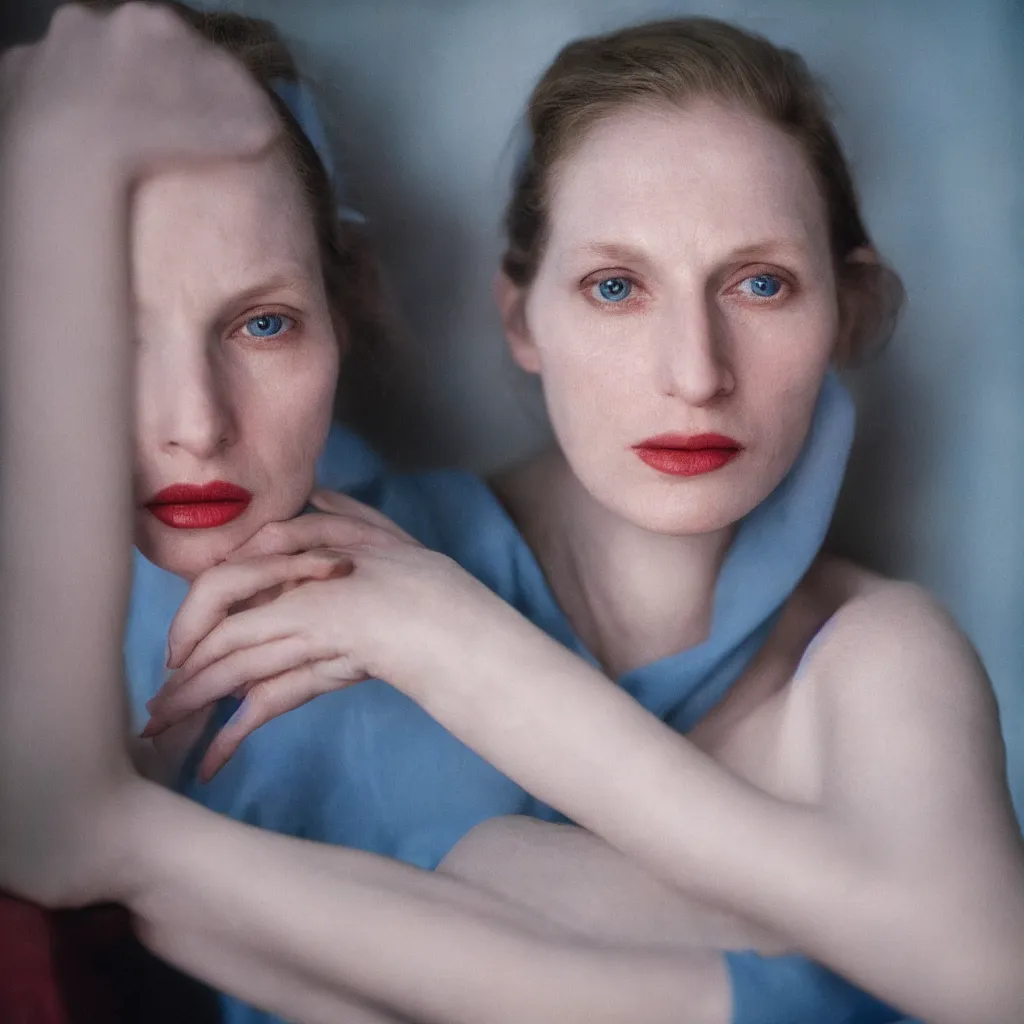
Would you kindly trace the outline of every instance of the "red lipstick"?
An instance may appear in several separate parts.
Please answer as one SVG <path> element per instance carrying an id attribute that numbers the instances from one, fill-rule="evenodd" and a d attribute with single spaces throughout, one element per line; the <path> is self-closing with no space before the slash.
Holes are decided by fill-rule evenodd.
<path id="1" fill-rule="evenodd" d="M 662 434 L 632 446 L 638 457 L 648 465 L 661 472 L 677 476 L 696 476 L 717 470 L 727 464 L 742 451 L 742 446 L 736 441 L 721 434 L 705 434 L 690 436 L 675 434 Z"/>
<path id="2" fill-rule="evenodd" d="M 176 484 L 164 488 L 146 503 L 146 509 L 165 525 L 178 529 L 204 529 L 222 526 L 241 515 L 246 509 L 252 498 L 252 493 L 236 485 L 220 481 L 215 481 L 204 485 Z"/>

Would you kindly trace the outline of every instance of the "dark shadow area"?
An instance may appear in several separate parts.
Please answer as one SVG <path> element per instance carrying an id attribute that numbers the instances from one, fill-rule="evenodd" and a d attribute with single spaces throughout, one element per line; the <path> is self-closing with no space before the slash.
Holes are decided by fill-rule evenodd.
<path id="1" fill-rule="evenodd" d="M 6 0 L 0 7 L 0 49 L 32 41 L 43 35 L 53 11 L 59 5 L 57 0 Z"/>
<path id="2" fill-rule="evenodd" d="M 327 64 L 323 55 L 290 33 L 286 22 L 279 25 L 317 101 L 344 184 L 343 202 L 367 216 L 369 236 L 382 265 L 386 302 L 395 316 L 391 341 L 382 351 L 363 353 L 343 364 L 337 409 L 339 417 L 354 428 L 395 465 L 411 467 L 450 465 L 465 438 L 479 427 L 467 408 L 455 407 L 444 397 L 441 382 L 459 374 L 456 319 L 468 303 L 459 290 L 466 288 L 476 243 L 460 220 L 458 211 L 442 205 L 418 172 L 401 157 L 401 125 L 346 77 L 343 58 Z M 430 245 L 413 244 L 416 239 L 430 239 Z"/>

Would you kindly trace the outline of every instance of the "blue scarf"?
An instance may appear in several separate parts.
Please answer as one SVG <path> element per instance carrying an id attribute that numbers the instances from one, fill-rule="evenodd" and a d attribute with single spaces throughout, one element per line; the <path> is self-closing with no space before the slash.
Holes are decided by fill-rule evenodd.
<path id="1" fill-rule="evenodd" d="M 727 552 L 716 585 L 709 638 L 698 645 L 627 672 L 618 681 L 620 686 L 651 712 L 681 732 L 688 732 L 719 702 L 752 661 L 774 627 L 788 599 L 817 556 L 827 534 L 852 445 L 855 417 L 852 400 L 837 376 L 830 372 L 824 379 L 807 438 L 797 460 L 775 490 L 737 525 L 735 536 Z M 598 663 L 578 638 L 548 588 L 542 570 L 531 556 L 519 560 L 520 588 L 531 598 L 516 605 L 541 627 L 592 664 Z"/>

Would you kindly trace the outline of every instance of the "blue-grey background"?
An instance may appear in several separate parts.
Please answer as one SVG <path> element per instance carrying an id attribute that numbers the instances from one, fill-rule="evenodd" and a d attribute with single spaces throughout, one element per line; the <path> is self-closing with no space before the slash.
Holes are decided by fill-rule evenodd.
<path id="1" fill-rule="evenodd" d="M 311 78 L 349 177 L 352 201 L 368 215 L 410 329 L 401 359 L 401 396 L 380 426 L 380 439 L 394 452 L 419 461 L 458 462 L 483 471 L 528 450 L 547 436 L 540 406 L 505 354 L 489 291 L 500 251 L 499 223 L 512 156 L 509 143 L 532 82 L 565 41 L 634 20 L 677 13 L 705 13 L 734 20 L 802 53 L 829 88 L 875 241 L 906 283 L 909 303 L 895 339 L 875 364 L 850 376 L 860 409 L 858 441 L 835 529 L 835 545 L 883 572 L 923 582 L 949 606 L 982 653 L 1000 698 L 1017 807 L 1024 813 L 1024 300 L 1024 117 L 1024 8 L 1013 0 L 866 2 L 855 0 L 722 0 L 704 3 L 590 0 L 223 0 L 215 5 L 272 18 L 284 30 Z"/>
<path id="2" fill-rule="evenodd" d="M 456 462 L 484 471 L 531 449 L 547 436 L 541 406 L 505 354 L 489 291 L 500 250 L 499 222 L 511 160 L 509 142 L 530 86 L 563 42 L 633 20 L 680 13 L 705 13 L 734 20 L 802 53 L 829 87 L 875 241 L 906 282 L 909 300 L 898 334 L 881 359 L 850 378 L 860 409 L 858 441 L 834 533 L 836 546 L 883 572 L 920 581 L 948 605 L 980 650 L 1000 697 L 1015 800 L 1024 815 L 1024 359 L 1024 186 L 1024 6 L 1017 0 L 660 0 L 207 0 L 207 5 L 270 18 L 283 29 L 313 85 L 349 180 L 351 201 L 367 214 L 409 328 L 395 366 L 396 394 L 371 429 L 387 450 L 414 462 Z"/>

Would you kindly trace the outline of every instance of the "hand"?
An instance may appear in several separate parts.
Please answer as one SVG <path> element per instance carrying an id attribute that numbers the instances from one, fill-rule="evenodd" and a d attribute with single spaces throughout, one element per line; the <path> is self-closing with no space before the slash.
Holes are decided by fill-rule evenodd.
<path id="1" fill-rule="evenodd" d="M 75 3 L 59 6 L 45 37 L 37 44 L 8 51 L 0 61 L 0 87 L 3 91 L 2 117 L 7 141 L 18 135 L 18 146 L 27 138 L 41 142 L 50 157 L 73 150 L 73 159 L 106 171 L 121 169 L 130 181 L 169 164 L 216 161 L 256 156 L 268 148 L 281 133 L 281 124 L 266 96 L 237 60 L 203 39 L 168 8 L 148 3 L 129 3 L 102 14 Z"/>
<path id="2" fill-rule="evenodd" d="M 347 546 L 419 546 L 417 542 L 381 513 L 345 495 L 321 490 L 312 495 L 309 502 L 324 514 L 307 514 L 288 521 L 267 524 L 222 563 L 198 577 L 170 627 L 168 667 L 176 667 L 186 660 L 200 640 L 228 616 L 264 606 L 309 581 L 340 576 L 350 571 L 351 561 L 338 550 Z M 256 688 L 248 706 L 265 701 L 268 690 L 277 697 L 272 709 L 262 704 L 265 717 L 251 728 L 326 691 L 319 685 L 302 690 L 302 679 L 296 680 L 295 702 L 280 701 L 289 690 L 287 680 L 274 678 L 255 683 L 248 681 L 232 693 L 241 699 Z M 189 718 L 177 718 L 173 727 L 154 717 L 142 735 L 160 746 L 169 735 L 188 727 L 189 721 L 205 721 L 222 693 Z M 160 706 L 157 700 L 151 702 L 151 711 Z M 332 680 L 327 689 L 337 686 Z"/>
<path id="3" fill-rule="evenodd" d="M 310 552 L 300 557 L 323 559 L 324 579 L 305 583 L 263 606 L 224 616 L 191 650 L 149 707 L 153 717 L 146 734 L 156 734 L 202 707 L 231 694 L 246 694 L 240 709 L 212 742 L 200 767 L 201 778 L 210 778 L 230 757 L 244 738 L 264 723 L 324 693 L 373 677 L 382 678 L 417 699 L 411 684 L 414 678 L 442 679 L 445 665 L 487 631 L 481 620 L 492 624 L 493 613 L 515 615 L 499 598 L 444 555 L 409 544 L 371 547 L 365 544 L 331 552 Z M 259 587 L 278 577 L 284 566 L 270 561 L 258 565 L 239 563 L 249 574 L 247 588 Z M 225 572 L 219 608 L 212 608 L 210 617 L 220 613 L 238 591 Z"/>
<path id="4" fill-rule="evenodd" d="M 418 546 L 419 542 L 400 528 L 383 513 L 342 493 L 318 489 L 309 497 L 309 503 L 323 514 L 305 514 L 287 521 L 268 524 L 228 555 L 226 561 L 240 561 L 257 555 L 292 554 L 313 549 L 362 545 L 381 547 L 405 544 Z"/>
<path id="5" fill-rule="evenodd" d="M 380 512 L 344 494 L 319 489 L 310 496 L 310 503 L 324 514 L 306 514 L 287 521 L 268 523 L 230 554 L 224 562 L 198 576 L 171 624 L 168 639 L 168 668 L 180 667 L 200 640 L 229 614 L 259 607 L 306 581 L 340 574 L 342 562 L 330 553 L 354 546 L 382 547 L 420 544 Z"/>

